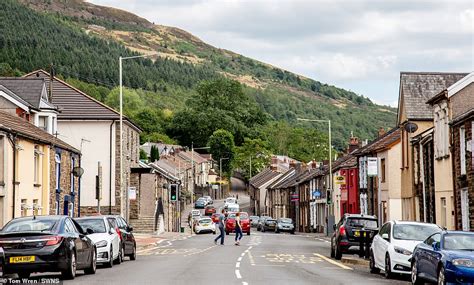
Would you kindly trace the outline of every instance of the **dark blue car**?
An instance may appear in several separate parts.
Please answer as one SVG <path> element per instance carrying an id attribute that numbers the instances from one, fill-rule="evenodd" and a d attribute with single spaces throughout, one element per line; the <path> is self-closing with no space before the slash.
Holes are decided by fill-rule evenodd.
<path id="1" fill-rule="evenodd" d="M 411 261 L 412 267 L 411 278 L 412 284 L 423 284 L 423 281 L 437 282 L 439 284 L 474 284 L 474 232 L 450 231 L 445 231 L 431 235 L 423 242 L 416 246 Z"/>

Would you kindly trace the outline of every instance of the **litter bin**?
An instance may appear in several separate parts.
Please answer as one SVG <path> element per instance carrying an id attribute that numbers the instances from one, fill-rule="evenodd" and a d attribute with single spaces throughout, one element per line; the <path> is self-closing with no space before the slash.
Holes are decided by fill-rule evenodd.
<path id="1" fill-rule="evenodd" d="M 184 233 L 185 228 L 184 227 L 180 227 L 180 232 L 183 233 Z"/>

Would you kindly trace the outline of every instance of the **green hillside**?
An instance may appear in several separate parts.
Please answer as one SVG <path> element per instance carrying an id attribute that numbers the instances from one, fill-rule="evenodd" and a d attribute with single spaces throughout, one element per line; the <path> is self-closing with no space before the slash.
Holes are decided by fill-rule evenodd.
<path id="1" fill-rule="evenodd" d="M 349 91 L 315 81 L 229 51 L 213 47 L 184 31 L 176 28 L 155 25 L 130 13 L 116 9 L 100 7 L 78 0 L 65 1 L 57 0 L 34 1 L 26 0 L 19 2 L 12 0 L 4 0 L 0 12 L 0 63 L 5 73 L 10 67 L 24 73 L 39 68 L 48 69 L 50 64 L 54 64 L 56 73 L 90 94 L 115 107 L 116 101 L 114 96 L 118 82 L 118 57 L 159 51 L 159 55 L 146 59 L 126 61 L 124 65 L 124 84 L 129 87 L 126 100 L 128 115 L 140 123 L 145 130 L 145 137 L 153 133 L 167 139 L 166 135 L 180 138 L 172 132 L 175 115 L 186 109 L 186 100 L 194 96 L 198 85 L 203 81 L 226 77 L 241 82 L 243 90 L 266 114 L 268 124 L 277 124 L 279 120 L 294 127 L 326 129 L 324 125 L 312 125 L 296 122 L 297 117 L 332 119 L 335 147 L 343 150 L 351 131 L 362 139 L 372 139 L 379 127 L 393 127 L 396 111 L 392 108 L 373 104 L 369 99 Z M 266 137 L 259 131 L 255 131 L 252 137 Z M 305 155 L 302 159 L 311 158 Z"/>

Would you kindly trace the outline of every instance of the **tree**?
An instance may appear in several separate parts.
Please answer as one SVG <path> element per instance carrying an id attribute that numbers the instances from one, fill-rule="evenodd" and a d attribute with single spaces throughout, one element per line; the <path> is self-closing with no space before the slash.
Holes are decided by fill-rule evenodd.
<path id="1" fill-rule="evenodd" d="M 251 175 L 255 175 L 261 171 L 269 165 L 271 156 L 271 151 L 270 151 L 268 142 L 264 141 L 260 139 L 253 139 L 245 138 L 244 142 L 242 146 L 236 147 L 234 165 L 237 170 L 239 170 L 244 177 L 248 181 L 251 177 Z M 250 167 L 252 172 L 250 174 Z"/>
<path id="2" fill-rule="evenodd" d="M 150 153 L 150 160 L 151 162 L 155 162 L 155 161 L 159 160 L 159 151 L 157 147 L 155 146 L 151 146 Z"/>
<path id="3" fill-rule="evenodd" d="M 140 160 L 148 160 L 148 156 L 146 152 L 142 149 L 140 149 L 139 156 L 140 156 Z"/>
<path id="4" fill-rule="evenodd" d="M 226 158 L 225 160 L 222 160 L 222 171 L 228 175 L 226 176 L 230 176 L 232 172 L 232 164 L 234 157 L 235 148 L 234 139 L 233 135 L 227 130 L 220 129 L 215 131 L 209 139 L 208 145 L 210 148 L 210 152 L 212 156 L 216 161 L 220 162 L 220 160 Z"/>

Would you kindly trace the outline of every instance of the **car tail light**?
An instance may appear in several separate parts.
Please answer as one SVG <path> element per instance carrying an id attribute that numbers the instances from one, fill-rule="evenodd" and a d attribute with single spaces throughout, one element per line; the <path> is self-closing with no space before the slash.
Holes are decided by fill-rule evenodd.
<path id="1" fill-rule="evenodd" d="M 341 236 L 345 236 L 346 234 L 346 230 L 344 226 L 341 226 L 339 229 L 339 233 Z"/>
<path id="2" fill-rule="evenodd" d="M 56 245 L 60 243 L 62 241 L 63 237 L 59 236 L 52 236 L 54 237 L 47 238 L 46 241 L 45 246 L 49 246 Z"/>
<path id="3" fill-rule="evenodd" d="M 117 227 L 115 229 L 120 239 L 120 241 L 123 241 L 120 229 Z"/>

